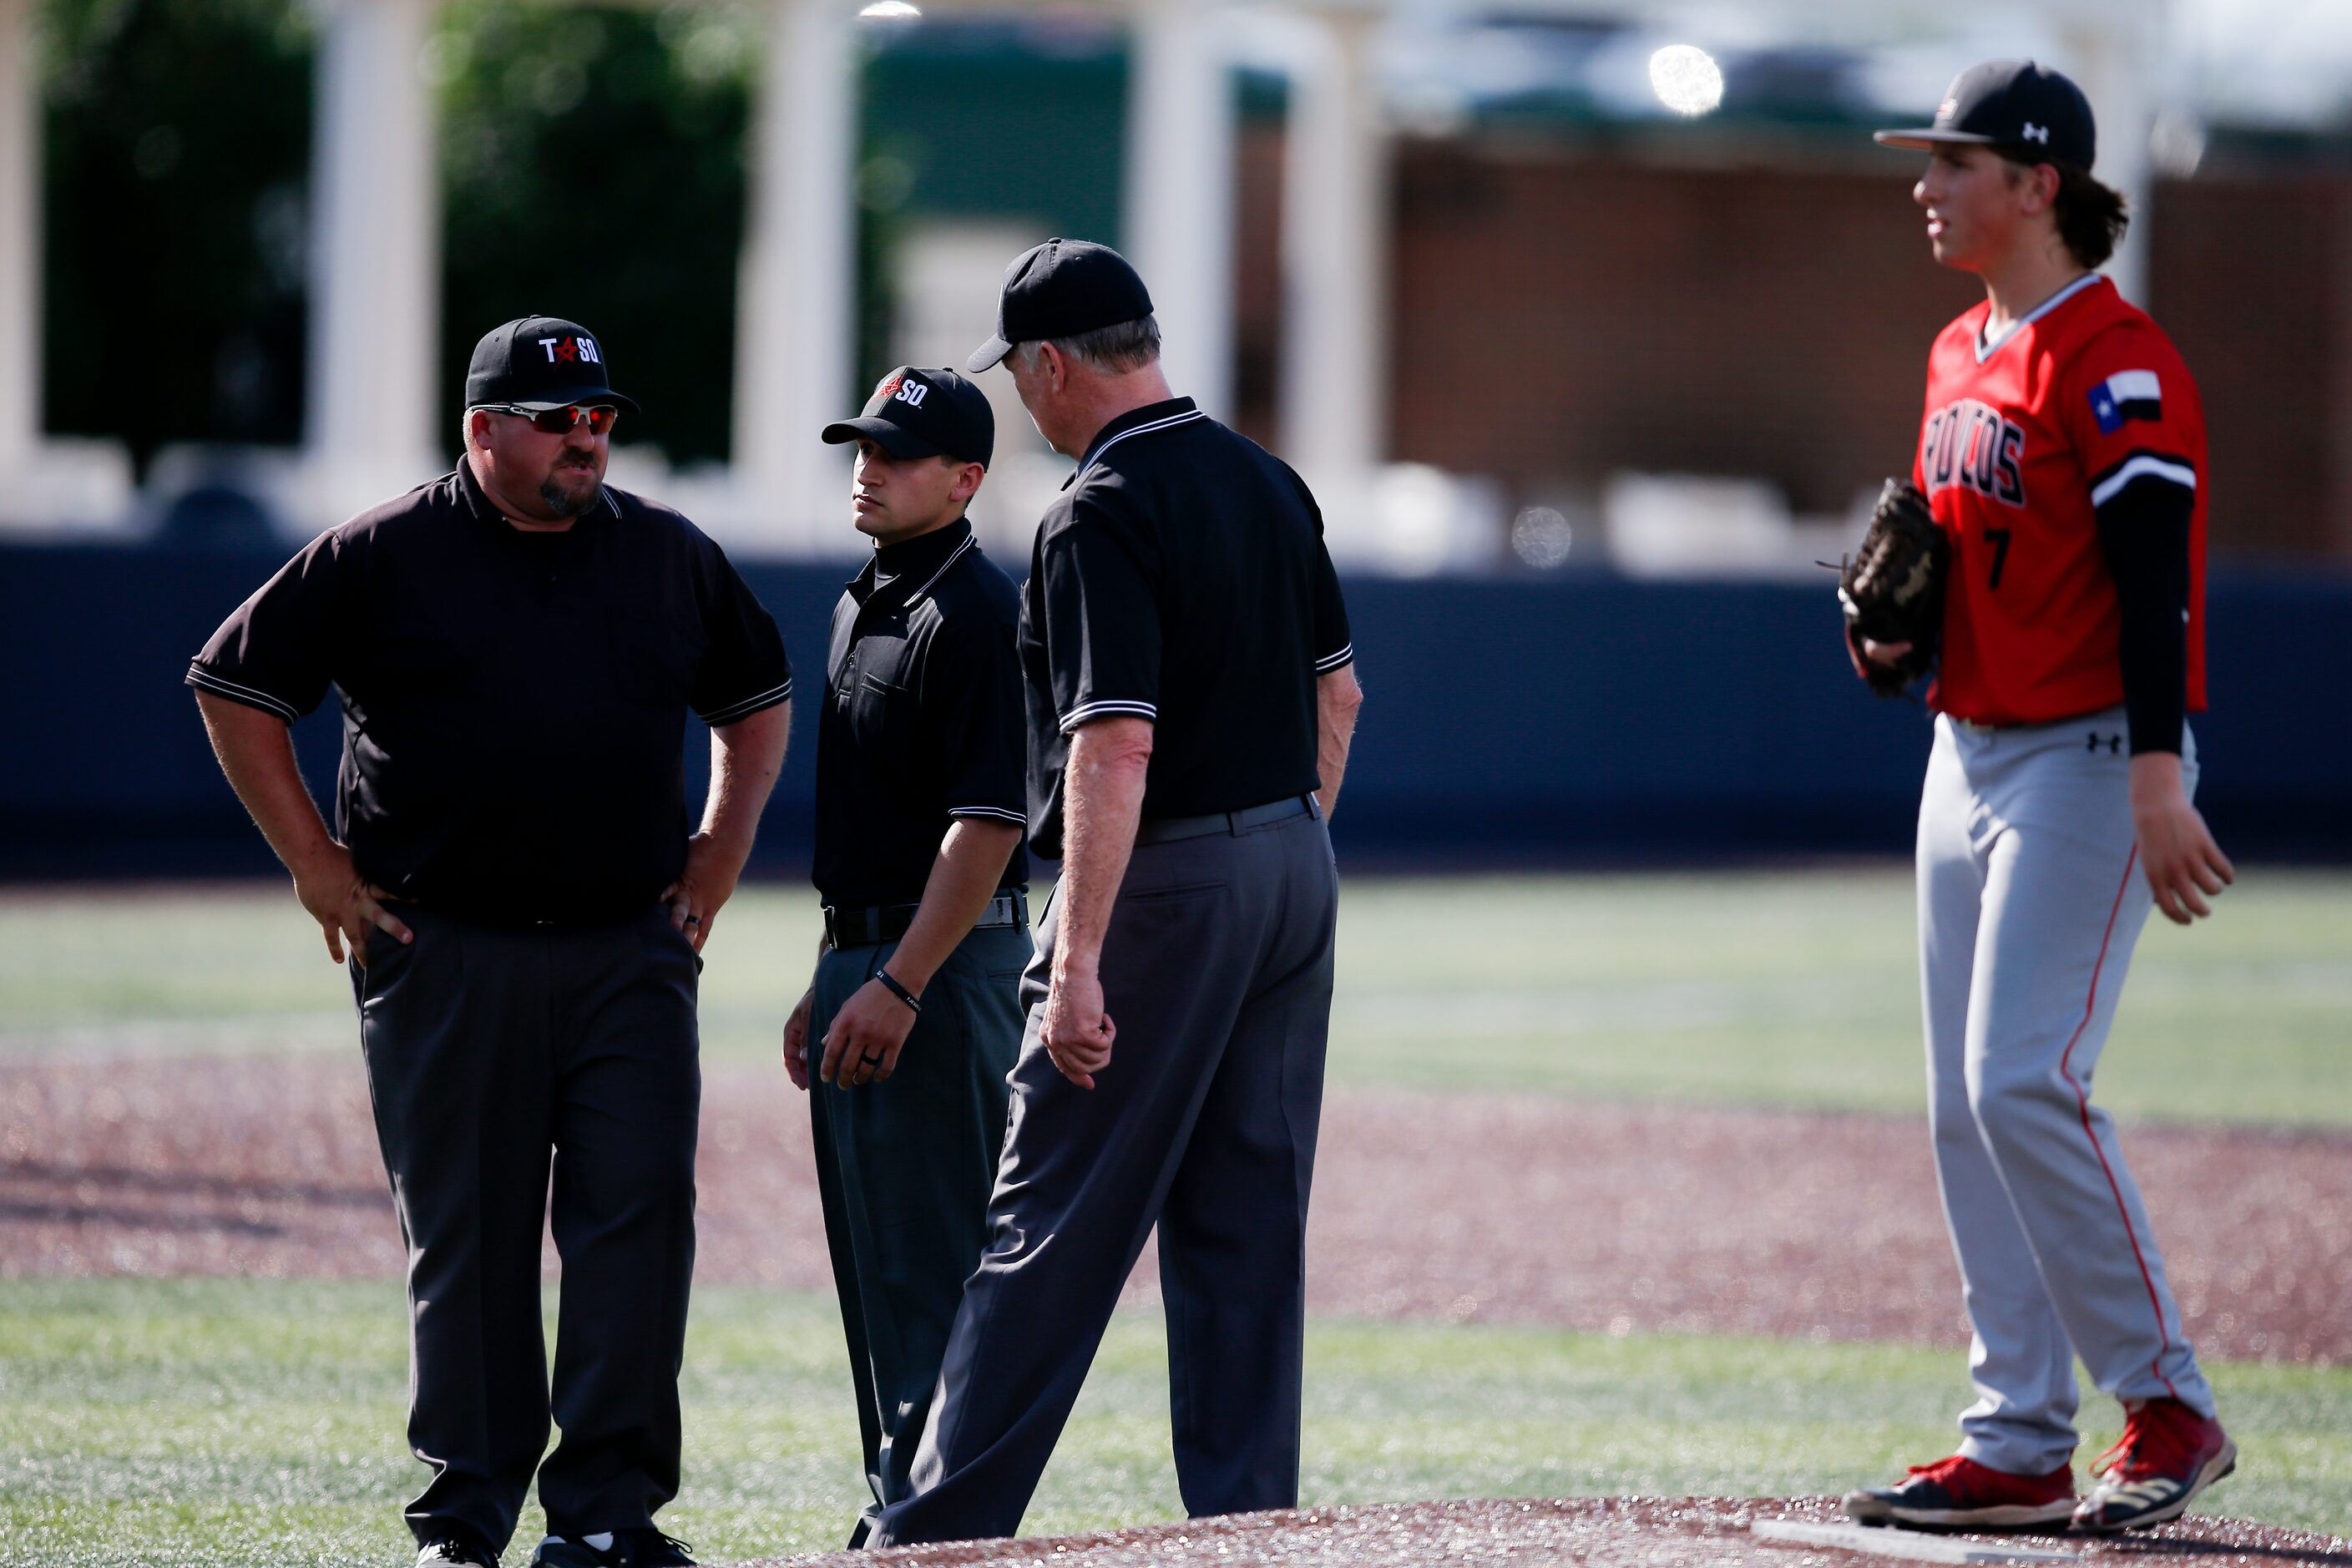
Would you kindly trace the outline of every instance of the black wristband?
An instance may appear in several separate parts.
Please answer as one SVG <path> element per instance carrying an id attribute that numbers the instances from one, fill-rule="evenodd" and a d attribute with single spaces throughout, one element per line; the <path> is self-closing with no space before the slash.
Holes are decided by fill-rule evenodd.
<path id="1" fill-rule="evenodd" d="M 875 978 L 919 1016 L 923 1009 L 920 1000 L 885 969 L 878 969 Z"/>

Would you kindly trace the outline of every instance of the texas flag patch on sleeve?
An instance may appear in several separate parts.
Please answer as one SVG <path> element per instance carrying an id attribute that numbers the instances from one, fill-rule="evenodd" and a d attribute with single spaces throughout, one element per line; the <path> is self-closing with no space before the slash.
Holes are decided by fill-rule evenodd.
<path id="1" fill-rule="evenodd" d="M 2157 373 L 2147 370 L 2128 370 L 2116 373 L 2090 389 L 2088 398 L 2101 433 L 2113 435 L 2129 420 L 2161 421 L 2161 389 Z"/>

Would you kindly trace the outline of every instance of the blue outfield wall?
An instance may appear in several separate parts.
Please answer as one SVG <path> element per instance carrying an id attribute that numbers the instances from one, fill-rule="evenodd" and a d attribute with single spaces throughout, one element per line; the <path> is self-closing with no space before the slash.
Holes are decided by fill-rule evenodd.
<path id="1" fill-rule="evenodd" d="M 1368 700 L 1336 832 L 1357 866 L 1638 863 L 1812 853 L 1899 854 L 1906 849 L 1929 721 L 1916 706 L 1869 699 L 1846 669 L 1829 588 L 1738 584 L 1655 584 L 1574 576 L 1554 581 L 1351 581 L 1347 588 Z M 14 679 L 0 692 L 0 878 L 177 877 L 266 871 L 273 863 L 216 770 L 182 676 L 187 659 L 223 616 L 280 564 L 276 557 L 140 551 L 0 549 L 0 619 Z M 2226 849 L 2255 858 L 2352 857 L 2352 580 L 2221 573 L 2211 590 L 2212 711 L 2196 724 L 2206 763 L 2202 801 Z M 811 715 L 837 571 L 755 564 L 746 574 L 783 626 L 802 679 L 793 754 L 765 822 L 757 869 L 793 877 L 805 869 L 812 795 Z M 297 728 L 306 771 L 323 797 L 331 788 L 339 723 L 325 709 Z M 691 725 L 688 746 L 698 775 L 704 736 Z"/>

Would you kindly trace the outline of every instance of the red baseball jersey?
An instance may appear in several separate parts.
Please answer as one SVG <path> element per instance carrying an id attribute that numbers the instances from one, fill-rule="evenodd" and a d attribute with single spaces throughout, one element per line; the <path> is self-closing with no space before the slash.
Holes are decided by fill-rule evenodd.
<path id="1" fill-rule="evenodd" d="M 2197 387 L 2167 335 L 2095 272 L 2076 280 L 1988 344 L 1981 334 L 1990 303 L 1969 310 L 1941 331 L 1931 350 L 1923 429 L 1914 477 L 1953 545 L 1940 665 L 1930 704 L 1958 719 L 1996 725 L 2053 721 L 2121 704 L 2125 697 L 2119 655 L 2120 605 L 2098 533 L 2097 508 L 2136 479 L 2155 479 L 2193 490 L 2187 631 L 2187 710 L 2204 710 L 2205 424 Z"/>

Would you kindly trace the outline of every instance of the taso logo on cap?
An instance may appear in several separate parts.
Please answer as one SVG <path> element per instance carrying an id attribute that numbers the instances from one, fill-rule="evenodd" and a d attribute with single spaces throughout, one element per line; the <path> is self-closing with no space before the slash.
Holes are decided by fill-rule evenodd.
<path id="1" fill-rule="evenodd" d="M 548 363 L 602 363 L 601 353 L 593 339 L 583 334 L 538 338 L 536 342 L 545 352 Z"/>
<path id="2" fill-rule="evenodd" d="M 921 407 L 931 390 L 930 385 L 895 373 L 877 386 L 873 398 L 877 409 L 880 405 L 895 400 L 917 408 Z"/>

